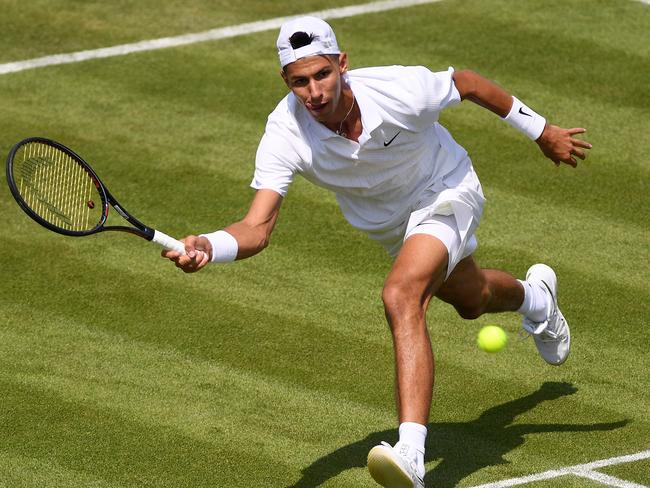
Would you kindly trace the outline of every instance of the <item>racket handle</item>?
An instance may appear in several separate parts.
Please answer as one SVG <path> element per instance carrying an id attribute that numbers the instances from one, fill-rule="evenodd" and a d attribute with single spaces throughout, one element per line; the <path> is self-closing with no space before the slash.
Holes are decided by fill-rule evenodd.
<path id="1" fill-rule="evenodd" d="M 183 255 L 185 254 L 185 248 L 184 244 L 180 241 L 174 238 L 169 236 L 162 232 L 155 230 L 152 242 L 160 245 L 166 249 L 176 251 Z"/>

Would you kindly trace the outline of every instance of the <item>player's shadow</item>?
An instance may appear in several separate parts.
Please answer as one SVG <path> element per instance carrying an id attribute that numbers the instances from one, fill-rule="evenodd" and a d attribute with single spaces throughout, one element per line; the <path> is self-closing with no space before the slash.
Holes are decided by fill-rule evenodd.
<path id="1" fill-rule="evenodd" d="M 476 471 L 488 466 L 506 463 L 503 456 L 524 443 L 524 436 L 537 433 L 603 431 L 620 428 L 628 424 L 627 420 L 612 423 L 572 424 L 551 422 L 543 424 L 512 424 L 516 417 L 533 409 L 542 402 L 552 400 L 575 393 L 578 389 L 570 383 L 546 382 L 537 391 L 515 400 L 490 408 L 473 421 L 464 422 L 432 423 L 428 425 L 428 438 L 425 461 L 441 460 L 435 467 L 427 472 L 426 479 L 432 480 L 437 488 L 450 488 L 455 486 L 464 478 Z M 350 468 L 366 466 L 367 452 L 381 441 L 395 442 L 397 435 L 396 429 L 373 433 L 359 441 L 343 447 L 319 459 L 303 470 L 301 479 L 290 488 L 316 487 Z M 563 415 L 559 413 L 548 420 L 561 419 Z"/>

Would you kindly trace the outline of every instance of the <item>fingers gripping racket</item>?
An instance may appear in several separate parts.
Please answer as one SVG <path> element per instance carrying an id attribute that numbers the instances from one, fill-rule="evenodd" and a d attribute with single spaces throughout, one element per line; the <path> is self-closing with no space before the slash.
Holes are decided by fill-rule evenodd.
<path id="1" fill-rule="evenodd" d="M 71 236 L 84 236 L 111 230 L 131 233 L 158 244 L 169 250 L 185 254 L 183 243 L 159 231 L 145 225 L 127 212 L 110 193 L 87 162 L 74 152 L 60 143 L 45 138 L 33 137 L 17 143 L 11 150 L 7 158 L 7 179 L 11 192 L 22 209 L 35 221 L 54 232 Z M 105 226 L 109 214 L 109 205 L 132 226 Z"/>

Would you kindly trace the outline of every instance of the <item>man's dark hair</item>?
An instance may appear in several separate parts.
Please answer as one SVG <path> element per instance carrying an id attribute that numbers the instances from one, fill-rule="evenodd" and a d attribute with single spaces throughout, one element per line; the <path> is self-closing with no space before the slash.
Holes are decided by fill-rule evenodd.
<path id="1" fill-rule="evenodd" d="M 289 41 L 293 49 L 297 49 L 311 44 L 313 40 L 317 39 L 317 36 L 303 32 L 296 32 L 290 36 Z"/>

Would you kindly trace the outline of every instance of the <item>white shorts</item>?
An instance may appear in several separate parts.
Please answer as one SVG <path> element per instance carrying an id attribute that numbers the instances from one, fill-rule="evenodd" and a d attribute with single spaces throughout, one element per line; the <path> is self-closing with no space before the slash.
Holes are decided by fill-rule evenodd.
<path id="1" fill-rule="evenodd" d="M 427 191 L 423 195 L 415 209 L 410 215 L 404 236 L 403 241 L 415 234 L 427 234 L 437 238 L 443 242 L 448 251 L 449 259 L 446 280 L 459 261 L 472 254 L 477 249 L 477 241 L 475 233 L 480 221 L 485 201 L 480 183 L 476 174 L 470 164 L 467 171 L 449 180 L 443 181 L 446 188 L 439 192 Z"/>
<path id="2" fill-rule="evenodd" d="M 405 235 L 404 241 L 410 237 L 417 234 L 426 234 L 435 237 L 441 241 L 447 249 L 449 257 L 447 273 L 445 279 L 447 279 L 457 264 L 464 258 L 470 256 L 477 248 L 478 244 L 475 233 L 468 237 L 465 243 L 463 243 L 454 215 L 433 215 L 433 216 L 421 222 Z"/>

